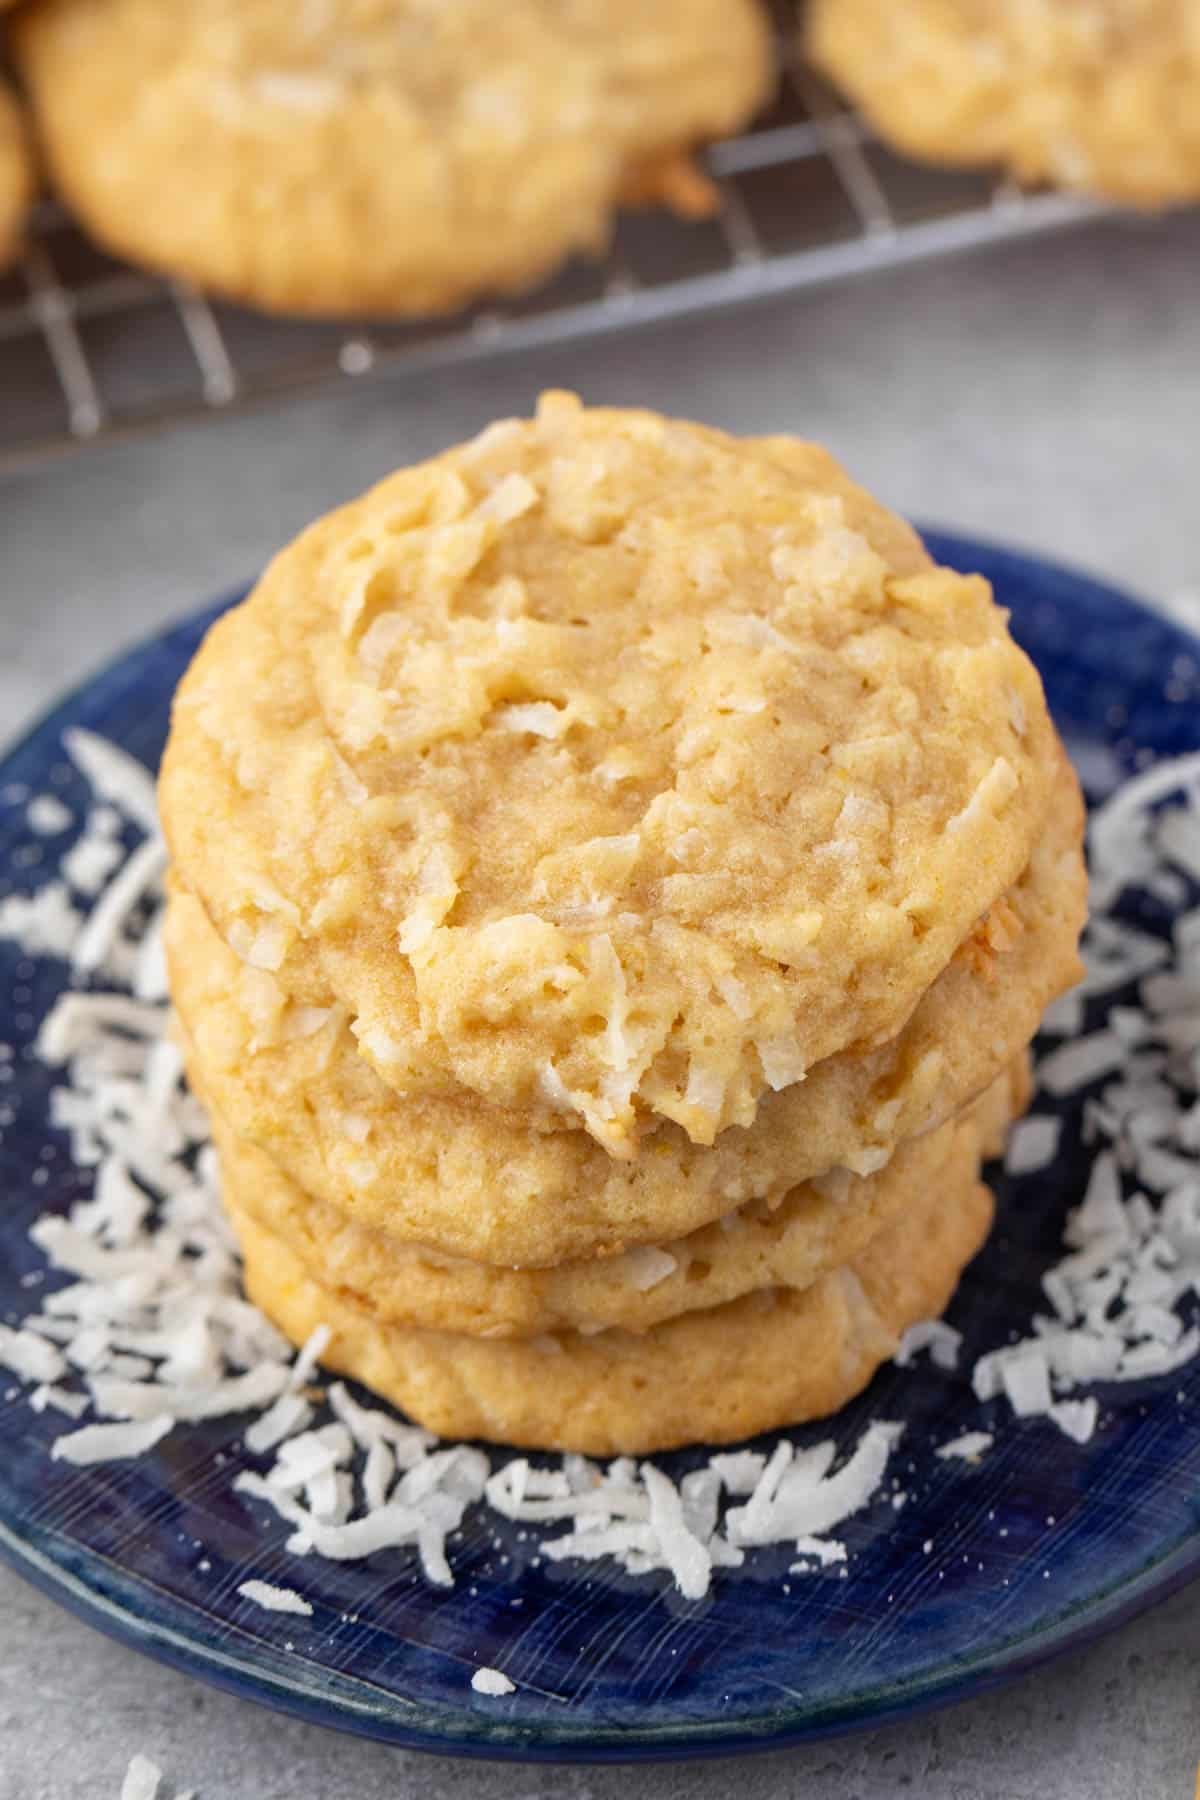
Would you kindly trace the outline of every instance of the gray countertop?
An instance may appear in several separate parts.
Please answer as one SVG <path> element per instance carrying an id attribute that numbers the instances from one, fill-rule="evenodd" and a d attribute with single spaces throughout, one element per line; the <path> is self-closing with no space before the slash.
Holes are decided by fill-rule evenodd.
<path id="1" fill-rule="evenodd" d="M 886 275 L 744 312 L 496 362 L 473 370 L 337 388 L 281 408 L 87 453 L 0 483 L 0 729 L 7 736 L 62 687 L 120 647 L 249 575 L 295 528 L 388 470 L 464 436 L 495 416 L 525 410 L 542 385 L 575 385 L 591 400 L 643 403 L 742 430 L 792 430 L 823 440 L 887 501 L 917 517 L 1028 545 L 1089 566 L 1164 602 L 1200 589 L 1200 216 L 1154 224 L 1097 224 L 1058 238 Z M 870 1800 L 909 1792 L 930 1800 L 1188 1800 L 1200 1755 L 1200 1597 L 1183 1596 L 1071 1662 L 936 1717 L 744 1765 L 576 1772 L 471 1766 L 410 1756 L 277 1719 L 111 1645 L 0 1570 L 0 1800 L 101 1800 L 117 1794 L 129 1756 L 141 1749 L 204 1800 L 440 1800 L 469 1786 L 479 1800 L 603 1800 L 727 1795 L 736 1780 L 762 1800 Z"/>

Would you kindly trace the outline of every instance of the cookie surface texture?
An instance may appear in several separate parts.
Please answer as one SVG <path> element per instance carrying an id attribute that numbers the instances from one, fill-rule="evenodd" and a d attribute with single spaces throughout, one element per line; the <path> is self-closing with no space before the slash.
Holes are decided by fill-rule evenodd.
<path id="1" fill-rule="evenodd" d="M 309 313 L 421 313 L 455 306 L 478 294 L 529 287 L 573 252 L 603 249 L 620 194 L 652 166 L 741 126 L 766 93 L 772 59 L 765 23 L 755 0 L 516 0 L 177 0 L 47 0 L 16 19 L 13 35 L 56 181 L 68 203 L 101 242 L 125 257 L 268 309 Z"/>
<path id="2" fill-rule="evenodd" d="M 248 601 L 215 625 L 179 688 L 160 792 L 176 872 L 241 960 L 275 975 L 293 1001 L 338 1010 L 382 1081 L 408 1100 L 470 1094 L 556 1129 L 586 1128 L 613 1158 L 634 1158 L 644 1120 L 671 1119 L 697 1145 L 753 1122 L 761 1104 L 843 1049 L 862 1054 L 894 1037 L 977 922 L 1021 877 L 1042 828 L 1059 766 L 1040 684 L 982 580 L 933 567 L 916 537 L 812 445 L 746 441 L 646 413 L 583 409 L 569 396 L 546 396 L 534 421 L 505 421 L 469 444 L 397 476 L 312 528 L 277 558 Z"/>
<path id="3" fill-rule="evenodd" d="M 1027 184 L 1049 183 L 1150 208 L 1192 202 L 1200 195 L 1200 10 L 1189 0 L 833 0 L 815 0 L 807 16 L 807 47 L 815 63 L 863 110 L 885 139 L 906 154 L 949 165 L 1002 164 Z"/>
<path id="4" fill-rule="evenodd" d="M 273 973 L 242 964 L 213 929 L 195 898 L 176 888 L 168 906 L 166 941 L 173 995 L 198 1083 L 237 1133 L 266 1151 L 299 1185 L 367 1227 L 499 1266 L 541 1266 L 684 1235 L 754 1198 L 778 1198 L 791 1186 L 838 1166 L 866 1175 L 882 1167 L 898 1143 L 944 1123 L 984 1090 L 1033 1035 L 1045 1006 L 1081 975 L 1076 946 L 1086 904 L 1086 876 L 1080 846 L 1083 812 L 1077 781 L 1063 760 L 1052 816 L 1025 874 L 927 992 L 898 1039 L 866 1055 L 841 1055 L 816 1065 L 804 1082 L 770 1096 L 749 1129 L 731 1128 L 706 1151 L 669 1120 L 652 1127 L 632 1161 L 614 1160 L 584 1131 L 533 1130 L 527 1121 L 471 1099 L 401 1100 L 363 1059 L 342 1013 L 293 1003 Z"/>

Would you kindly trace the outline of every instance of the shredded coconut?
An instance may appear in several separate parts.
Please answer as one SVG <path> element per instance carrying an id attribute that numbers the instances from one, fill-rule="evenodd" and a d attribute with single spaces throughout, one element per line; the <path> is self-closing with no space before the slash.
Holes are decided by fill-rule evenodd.
<path id="1" fill-rule="evenodd" d="M 901 1367 L 907 1367 L 921 1351 L 928 1349 L 934 1365 L 946 1371 L 952 1371 L 957 1368 L 962 1339 L 961 1333 L 939 1320 L 917 1322 L 904 1333 L 894 1357 L 896 1364 Z"/>
<path id="2" fill-rule="evenodd" d="M 15 939 L 26 956 L 47 955 L 69 959 L 83 925 L 83 916 L 74 908 L 63 882 L 55 881 L 46 885 L 34 896 L 11 894 L 0 901 L 0 938 Z"/>
<path id="3" fill-rule="evenodd" d="M 1120 1068 L 1126 1057 L 1126 1047 L 1115 1033 L 1105 1030 L 1064 1044 L 1044 1059 L 1038 1069 L 1039 1083 L 1055 1096 L 1069 1094 Z"/>
<path id="4" fill-rule="evenodd" d="M 993 1445 L 993 1435 L 984 1431 L 974 1431 L 962 1435 L 938 1447 L 935 1452 L 938 1458 L 944 1460 L 958 1459 L 970 1462 L 977 1462 Z"/>
<path id="5" fill-rule="evenodd" d="M 1056 1116 L 1035 1114 L 1017 1122 L 1010 1133 L 1005 1160 L 1006 1171 L 1012 1176 L 1020 1176 L 1036 1172 L 1050 1166 L 1057 1155 L 1061 1137 L 1062 1121 Z"/>
<path id="6" fill-rule="evenodd" d="M 85 729 L 75 727 L 64 734 L 64 745 L 73 762 L 98 796 L 108 801 L 149 836 L 157 835 L 159 825 L 154 779 L 143 765 L 118 746 Z"/>
<path id="7" fill-rule="evenodd" d="M 474 1671 L 471 1680 L 471 1687 L 475 1692 L 490 1697 L 501 1697 L 515 1691 L 515 1683 L 501 1671 L 493 1668 L 481 1666 Z"/>
<path id="8" fill-rule="evenodd" d="M 525 733 L 547 739 L 554 739 L 562 735 L 570 720 L 565 710 L 546 700 L 507 705 L 496 712 L 496 722 L 502 729 L 517 733 Z"/>
<path id="9" fill-rule="evenodd" d="M 84 1426 L 75 1432 L 56 1439 L 51 1450 L 53 1459 L 66 1461 L 79 1466 L 129 1459 L 140 1455 L 154 1446 L 171 1430 L 174 1420 L 169 1414 L 160 1414 L 143 1422 Z"/>
<path id="10" fill-rule="evenodd" d="M 41 836 L 57 836 L 68 830 L 74 821 L 74 815 L 55 795 L 43 794 L 35 797 L 28 804 L 26 818 L 31 830 Z"/>
<path id="11" fill-rule="evenodd" d="M 157 1800 L 162 1778 L 161 1769 L 141 1754 L 135 1754 L 128 1765 L 121 1790 L 120 1800 Z"/>
<path id="12" fill-rule="evenodd" d="M 795 1548 L 801 1560 L 789 1566 L 789 1573 L 809 1573 L 814 1567 L 825 1568 L 847 1562 L 847 1550 L 844 1543 L 833 1539 L 806 1536 L 798 1539 Z"/>
<path id="13" fill-rule="evenodd" d="M 311 1603 L 293 1589 L 277 1586 L 258 1579 L 250 1579 L 240 1584 L 237 1590 L 239 1595 L 266 1610 L 308 1617 L 312 1617 L 313 1609 Z"/>
<path id="14" fill-rule="evenodd" d="M 621 1262 L 628 1274 L 631 1285 L 639 1292 L 648 1292 L 675 1273 L 678 1266 L 677 1260 L 672 1254 L 654 1246 L 639 1246 L 626 1252 Z"/>
<path id="15" fill-rule="evenodd" d="M 1071 1013 L 1050 1019 L 1057 1034 L 1079 1029 L 1096 1005 L 1107 1007 L 1107 1020 L 1050 1051 L 1037 1070 L 1039 1085 L 1060 1096 L 1095 1089 L 1084 1103 L 1084 1136 L 1094 1153 L 1086 1191 L 1066 1222 L 1062 1258 L 1041 1277 L 1049 1312 L 1034 1316 L 1029 1336 L 981 1356 L 972 1372 L 975 1394 L 984 1403 L 1005 1397 L 1019 1417 L 1046 1417 L 1075 1442 L 1089 1442 L 1100 1418 L 1097 1397 L 1071 1398 L 1082 1386 L 1160 1378 L 1187 1364 L 1200 1352 L 1200 1331 L 1184 1311 L 1200 1298 L 1200 1133 L 1193 1129 L 1200 1070 L 1193 1019 L 1200 1004 L 1200 934 L 1190 923 L 1200 909 L 1185 909 L 1175 920 L 1171 945 L 1110 911 L 1126 893 L 1159 892 L 1158 878 L 1170 863 L 1196 877 L 1187 860 L 1195 840 L 1200 757 L 1155 768 L 1119 789 L 1093 817 L 1090 838 L 1094 913 L 1084 938 L 1086 973 Z M 1043 1167 L 1048 1138 L 1029 1152 L 1017 1135 L 1010 1150 L 1009 1169 Z M 1027 1135 L 1041 1125 L 1036 1115 L 1024 1124 Z"/>
<path id="16" fill-rule="evenodd" d="M 877 1421 L 868 1426 L 851 1456 L 837 1470 L 829 1473 L 837 1451 L 832 1440 L 798 1452 L 788 1440 L 780 1441 L 746 1506 L 731 1509 L 726 1518 L 732 1543 L 747 1546 L 822 1535 L 868 1505 L 877 1492 L 902 1426 Z"/>

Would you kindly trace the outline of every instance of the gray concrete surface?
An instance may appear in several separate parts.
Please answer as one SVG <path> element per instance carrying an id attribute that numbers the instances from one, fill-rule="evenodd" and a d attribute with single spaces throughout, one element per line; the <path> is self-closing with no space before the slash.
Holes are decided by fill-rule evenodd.
<path id="1" fill-rule="evenodd" d="M 920 517 L 1027 544 L 1088 565 L 1163 600 L 1200 590 L 1200 216 L 1152 226 L 1105 225 L 1053 240 L 886 276 L 742 314 L 391 385 L 345 387 L 268 414 L 232 419 L 82 456 L 0 483 L 0 730 L 6 735 L 64 685 L 115 649 L 250 573 L 297 526 L 395 464 L 451 441 L 496 415 L 524 409 L 542 384 L 574 384 L 595 400 L 643 402 L 743 429 L 792 429 L 824 439 L 888 500 Z M 1186 1595 L 1067 1664 L 937 1717 L 750 1763 L 654 1770 L 560 1771 L 473 1767 L 403 1755 L 272 1718 L 113 1647 L 0 1571 L 0 1800 L 101 1800 L 117 1794 L 129 1755 L 141 1748 L 204 1800 L 443 1800 L 468 1790 L 479 1800 L 671 1800 L 685 1794 L 713 1800 L 739 1789 L 761 1800 L 885 1800 L 1191 1800 L 1200 1753 L 1200 1593 Z"/>

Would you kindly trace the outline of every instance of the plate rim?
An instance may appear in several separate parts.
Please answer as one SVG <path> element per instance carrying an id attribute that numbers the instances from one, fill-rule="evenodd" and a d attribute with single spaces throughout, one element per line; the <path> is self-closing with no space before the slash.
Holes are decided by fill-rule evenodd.
<path id="1" fill-rule="evenodd" d="M 465 1684 L 462 1706 L 436 1707 L 382 1692 L 379 1706 L 356 1704 L 349 1693 L 317 1693 L 258 1663 L 252 1666 L 155 1615 L 156 1586 L 73 1539 L 15 1524 L 5 1511 L 0 1483 L 0 1561 L 85 1623 L 127 1647 L 247 1701 L 319 1726 L 425 1753 L 528 1764 L 603 1764 L 710 1759 L 779 1750 L 927 1714 L 1002 1687 L 1116 1629 L 1200 1578 L 1200 1513 L 1192 1529 L 1139 1571 L 1072 1607 L 1033 1635 L 1027 1631 L 927 1674 L 818 1708 L 794 1703 L 730 1720 L 685 1721 L 643 1731 L 592 1719 L 550 1731 L 512 1726 L 499 1710 L 491 1718 L 470 1707 Z M 1012 543 L 920 523 L 916 528 L 937 559 L 962 568 L 974 559 L 1035 569 L 1039 574 L 1150 617 L 1200 659 L 1200 633 L 1151 602 L 1077 565 Z M 68 716 L 87 695 L 130 663 L 216 617 L 246 596 L 254 583 L 237 583 L 180 617 L 118 649 L 40 711 L 0 746 L 0 781 L 9 763 Z M 176 1595 L 162 1596 L 178 1617 L 194 1610 Z M 339 1676 L 339 1686 L 370 1691 L 367 1683 Z"/>

